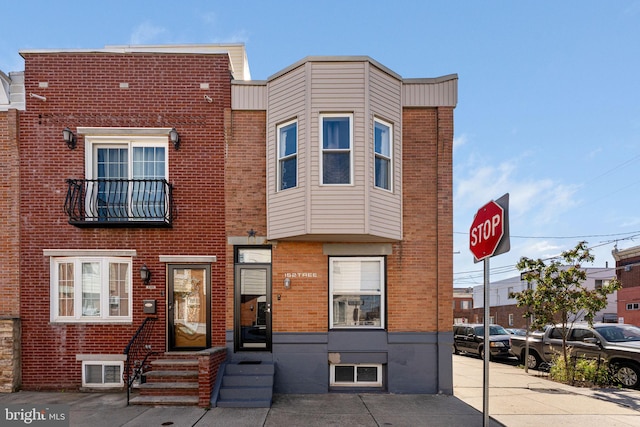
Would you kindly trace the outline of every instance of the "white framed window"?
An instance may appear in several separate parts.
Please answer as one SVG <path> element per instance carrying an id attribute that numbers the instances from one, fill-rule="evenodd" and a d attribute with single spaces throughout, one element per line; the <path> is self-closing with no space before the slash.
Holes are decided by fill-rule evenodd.
<path id="1" fill-rule="evenodd" d="M 50 317 L 52 322 L 77 322 L 81 323 L 118 322 L 132 322 L 132 300 L 131 295 L 132 271 L 132 262 L 130 257 L 51 257 L 51 304 Z"/>
<path id="2" fill-rule="evenodd" d="M 369 387 L 382 387 L 382 364 L 331 364 L 330 375 L 330 386 Z"/>
<path id="3" fill-rule="evenodd" d="M 124 221 L 128 219 L 143 220 L 164 220 L 168 203 L 168 194 L 163 181 L 168 181 L 168 137 L 138 135 L 133 137 L 109 136 L 100 136 L 87 136 L 86 167 L 85 173 L 88 180 L 85 203 L 91 219 L 102 221 Z"/>
<path id="4" fill-rule="evenodd" d="M 392 164 L 393 142 L 393 126 L 389 123 L 376 118 L 374 121 L 374 140 L 375 162 L 375 186 L 387 190 L 392 190 Z"/>
<path id="5" fill-rule="evenodd" d="M 640 308 L 640 303 L 627 303 L 626 306 L 626 310 L 639 310 Z"/>
<path id="6" fill-rule="evenodd" d="M 513 326 L 514 322 L 514 315 L 510 313 L 509 315 L 508 313 L 508 326 Z"/>
<path id="7" fill-rule="evenodd" d="M 124 363 L 116 361 L 82 361 L 82 386 L 89 388 L 97 388 L 122 387 L 124 384 L 122 373 L 124 368 Z"/>
<path id="8" fill-rule="evenodd" d="M 326 185 L 350 185 L 353 181 L 353 158 L 352 151 L 353 131 L 352 126 L 353 118 L 353 114 L 320 114 L 320 121 L 321 159 L 321 184 Z"/>
<path id="9" fill-rule="evenodd" d="M 384 257 L 331 257 L 329 261 L 329 274 L 330 302 L 329 306 L 330 328 L 364 328 L 383 329 L 385 324 L 385 262 Z"/>
<path id="10" fill-rule="evenodd" d="M 469 300 L 462 300 L 461 303 L 461 309 L 467 310 L 471 308 L 471 305 Z"/>
<path id="11" fill-rule="evenodd" d="M 278 190 L 284 190 L 289 188 L 293 188 L 297 186 L 297 158 L 298 154 L 297 135 L 297 120 L 292 120 L 277 126 L 277 143 L 278 161 L 277 165 L 278 171 Z"/>

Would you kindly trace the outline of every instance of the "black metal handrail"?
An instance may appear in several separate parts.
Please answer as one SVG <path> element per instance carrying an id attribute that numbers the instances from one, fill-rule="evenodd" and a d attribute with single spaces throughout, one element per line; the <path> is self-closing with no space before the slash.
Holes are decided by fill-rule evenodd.
<path id="1" fill-rule="evenodd" d="M 172 185 L 164 179 L 67 179 L 68 187 L 64 208 L 69 218 L 69 223 L 78 226 L 170 226 L 175 216 Z"/>
<path id="2" fill-rule="evenodd" d="M 124 354 L 126 355 L 124 372 L 123 373 L 123 379 L 127 388 L 127 405 L 129 405 L 130 393 L 133 384 L 137 379 L 141 379 L 142 375 L 147 368 L 146 363 L 148 358 L 157 352 L 152 351 L 150 340 L 153 327 L 157 318 L 146 317 L 124 350 Z"/>

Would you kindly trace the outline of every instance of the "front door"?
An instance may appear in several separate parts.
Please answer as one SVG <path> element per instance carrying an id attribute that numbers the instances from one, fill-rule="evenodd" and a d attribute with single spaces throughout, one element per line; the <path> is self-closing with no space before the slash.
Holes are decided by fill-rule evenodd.
<path id="1" fill-rule="evenodd" d="M 269 351 L 271 347 L 271 276 L 270 249 L 248 249 L 244 251 L 240 248 L 240 263 L 236 263 L 235 270 L 235 313 L 234 338 L 236 351 L 241 350 L 256 350 Z"/>
<path id="2" fill-rule="evenodd" d="M 211 275 L 210 266 L 196 265 L 169 265 L 169 274 L 167 315 L 168 337 L 168 347 L 170 351 L 198 350 L 210 347 L 210 320 L 211 292 L 210 279 Z"/>

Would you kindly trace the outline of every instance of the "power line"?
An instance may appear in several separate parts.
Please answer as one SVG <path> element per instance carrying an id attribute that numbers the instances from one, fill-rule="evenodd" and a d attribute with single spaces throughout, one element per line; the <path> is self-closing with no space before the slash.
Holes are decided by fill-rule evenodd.
<path id="1" fill-rule="evenodd" d="M 637 231 L 621 233 L 601 234 L 588 235 L 566 236 L 530 236 L 514 235 L 510 235 L 511 238 L 534 239 L 582 239 L 591 238 L 612 237 L 633 234 L 636 236 L 640 234 L 640 230 Z M 454 234 L 459 234 L 468 235 L 468 232 L 455 232 L 454 230 Z"/>
<path id="2" fill-rule="evenodd" d="M 472 270 L 460 272 L 453 272 L 454 277 L 459 274 L 468 274 L 464 277 L 455 278 L 454 282 L 458 283 L 479 284 L 476 279 L 483 277 L 484 273 L 484 269 Z M 490 268 L 490 274 L 505 274 L 519 270 L 514 265 L 507 265 Z M 637 236 L 637 235 L 630 236 L 624 239 L 618 239 L 599 243 L 588 248 L 588 249 L 592 249 L 610 244 L 615 243 L 619 240 L 623 240 L 630 239 Z M 560 254 L 543 259 L 543 262 L 561 257 Z"/>

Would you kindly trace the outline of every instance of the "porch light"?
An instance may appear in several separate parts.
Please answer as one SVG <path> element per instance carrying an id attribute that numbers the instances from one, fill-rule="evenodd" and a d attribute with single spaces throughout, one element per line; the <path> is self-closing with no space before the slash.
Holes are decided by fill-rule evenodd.
<path id="1" fill-rule="evenodd" d="M 66 127 L 63 130 L 63 138 L 68 147 L 72 150 L 76 148 L 77 140 L 76 135 L 72 132 L 70 128 Z"/>
<path id="2" fill-rule="evenodd" d="M 146 265 L 147 264 L 143 264 L 143 265 L 140 269 L 140 277 L 144 283 L 145 285 L 149 285 L 151 278 L 151 272 Z"/>
<path id="3" fill-rule="evenodd" d="M 172 128 L 169 132 L 169 136 L 170 140 L 173 144 L 175 149 L 178 150 L 180 145 L 180 136 L 176 129 Z"/>
<path id="4" fill-rule="evenodd" d="M 285 277 L 287 278 L 284 278 L 284 288 L 286 289 L 290 289 L 291 285 L 291 279 L 289 277 Z"/>

